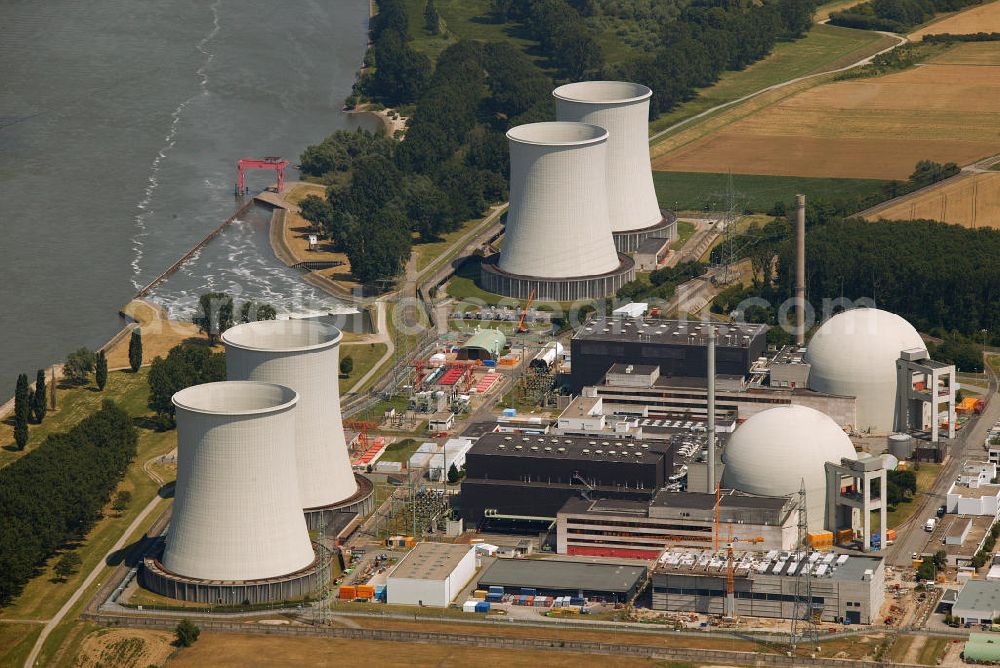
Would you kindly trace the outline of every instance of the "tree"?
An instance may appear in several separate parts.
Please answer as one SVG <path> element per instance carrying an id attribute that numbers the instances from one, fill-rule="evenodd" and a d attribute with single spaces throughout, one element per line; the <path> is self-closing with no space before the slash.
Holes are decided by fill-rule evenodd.
<path id="1" fill-rule="evenodd" d="M 108 377 L 108 365 L 106 356 L 104 351 L 100 350 L 97 355 L 95 375 L 95 381 L 99 390 L 102 392 L 106 385 Z"/>
<path id="2" fill-rule="evenodd" d="M 175 629 L 176 644 L 180 647 L 190 647 L 198 640 L 201 629 L 186 617 L 179 622 Z"/>
<path id="3" fill-rule="evenodd" d="M 26 422 L 22 422 L 16 421 L 14 428 L 14 437 L 17 450 L 23 451 L 27 444 L 29 436 L 28 426 Z"/>
<path id="4" fill-rule="evenodd" d="M 87 348 L 82 347 L 67 356 L 66 362 L 64 366 L 64 374 L 69 382 L 76 384 L 85 384 L 88 380 L 90 373 L 94 371 L 97 359 L 96 354 Z"/>
<path id="5" fill-rule="evenodd" d="M 67 552 L 57 561 L 53 569 L 58 578 L 65 582 L 69 577 L 77 572 L 82 563 L 82 560 L 79 554 L 75 552 Z"/>
<path id="6" fill-rule="evenodd" d="M 165 429 L 173 426 L 174 406 L 171 400 L 173 394 L 192 385 L 225 380 L 226 374 L 224 353 L 213 353 L 209 348 L 199 345 L 181 344 L 170 350 L 166 358 L 156 357 L 151 364 L 148 379 L 150 389 L 148 403 L 149 408 L 156 412 L 160 423 L 160 427 Z"/>
<path id="7" fill-rule="evenodd" d="M 15 406 L 14 411 L 15 419 L 15 423 L 22 423 L 27 424 L 30 414 L 30 394 L 27 375 L 22 373 L 18 375 L 16 383 L 15 396 Z"/>
<path id="8" fill-rule="evenodd" d="M 219 336 L 234 324 L 234 307 L 232 297 L 223 292 L 205 293 L 199 297 L 199 312 L 192 321 L 198 326 L 200 331 L 206 335 L 213 344 Z"/>
<path id="9" fill-rule="evenodd" d="M 130 368 L 133 373 L 138 372 L 142 364 L 143 351 L 142 344 L 141 330 L 137 327 L 132 331 L 129 344 L 128 356 Z"/>
<path id="10" fill-rule="evenodd" d="M 32 399 L 31 412 L 35 422 L 40 424 L 43 420 L 47 411 L 47 389 L 44 369 L 39 369 L 36 374 L 35 390 Z"/>
<path id="11" fill-rule="evenodd" d="M 351 356 L 345 356 L 340 362 L 339 368 L 342 375 L 348 378 L 353 370 L 354 363 Z"/>
<path id="12" fill-rule="evenodd" d="M 425 28 L 431 35 L 437 35 L 441 32 L 441 28 L 440 24 L 441 20 L 435 5 L 434 0 L 427 0 L 424 11 Z"/>
<path id="13" fill-rule="evenodd" d="M 274 307 L 266 303 L 260 303 L 249 300 L 242 303 L 240 309 L 240 323 L 246 323 L 267 320 L 275 320 L 277 315 Z"/>
<path id="14" fill-rule="evenodd" d="M 941 549 L 934 554 L 933 561 L 935 565 L 938 569 L 944 569 L 947 565 L 947 553 L 945 550 Z"/>
<path id="15" fill-rule="evenodd" d="M 452 463 L 449 468 L 447 473 L 447 477 L 448 483 L 452 484 L 457 483 L 460 477 L 460 474 L 458 469 L 454 463 Z"/>
<path id="16" fill-rule="evenodd" d="M 128 507 L 132 500 L 132 496 L 130 492 L 126 490 L 124 490 L 117 493 L 114 499 L 112 507 L 119 514 L 124 512 Z"/>

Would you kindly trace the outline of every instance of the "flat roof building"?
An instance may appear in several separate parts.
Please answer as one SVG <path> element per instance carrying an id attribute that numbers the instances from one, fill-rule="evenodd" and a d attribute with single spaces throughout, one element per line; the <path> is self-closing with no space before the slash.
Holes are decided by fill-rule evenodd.
<path id="1" fill-rule="evenodd" d="M 644 559 L 654 559 L 668 546 L 710 547 L 715 541 L 715 494 L 692 492 L 676 492 L 660 491 L 650 503 L 635 501 L 574 498 L 567 501 L 557 515 L 557 553 L 570 555 Z M 739 536 L 761 536 L 764 540 L 760 549 L 791 549 L 797 544 L 797 501 L 783 497 L 758 497 L 725 490 L 719 498 L 719 525 L 725 527 L 731 525 Z"/>
<path id="2" fill-rule="evenodd" d="M 476 556 L 473 546 L 464 544 L 430 543 L 424 542 L 416 545 L 396 566 L 387 577 L 387 603 L 393 604 L 447 607 L 476 573 Z"/>
<path id="3" fill-rule="evenodd" d="M 805 594 L 804 579 L 808 578 L 812 613 L 824 621 L 844 621 L 861 624 L 870 624 L 876 621 L 884 598 L 884 564 L 881 557 L 812 552 L 789 552 L 774 550 L 767 552 L 736 552 L 734 573 L 735 613 L 740 616 L 791 619 L 796 613 L 797 599 Z M 725 609 L 727 562 L 724 551 L 675 549 L 666 553 L 657 561 L 652 578 L 652 608 L 659 610 L 721 615 Z"/>
<path id="4" fill-rule="evenodd" d="M 648 569 L 641 564 L 595 563 L 575 560 L 541 559 L 519 560 L 496 560 L 478 579 L 478 587 L 482 590 L 494 585 L 504 587 L 506 593 L 519 593 L 521 588 L 534 588 L 540 596 L 573 596 L 619 602 L 625 602 L 634 597 L 644 583 Z"/>
<path id="5" fill-rule="evenodd" d="M 969 623 L 975 624 L 984 623 L 992 624 L 993 619 L 1000 615 L 1000 582 L 995 582 L 980 580 L 968 580 L 962 588 L 952 608 L 952 614 L 958 618 L 962 624 Z"/>

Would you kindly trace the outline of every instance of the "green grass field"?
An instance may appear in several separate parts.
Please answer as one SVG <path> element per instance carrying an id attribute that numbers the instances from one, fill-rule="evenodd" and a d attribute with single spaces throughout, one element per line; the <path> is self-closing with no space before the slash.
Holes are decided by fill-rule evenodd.
<path id="1" fill-rule="evenodd" d="M 725 72 L 718 82 L 702 91 L 694 98 L 652 122 L 649 129 L 652 134 L 713 107 L 731 101 L 780 82 L 814 73 L 832 70 L 855 62 L 892 44 L 894 40 L 874 32 L 818 24 L 802 39 L 778 44 L 770 55 L 741 71 Z"/>
<path id="2" fill-rule="evenodd" d="M 677 250 L 681 249 L 687 242 L 693 234 L 695 230 L 695 225 L 692 223 L 684 221 L 678 221 L 677 226 L 678 236 L 671 245 L 672 249 Z"/>
<path id="3" fill-rule="evenodd" d="M 372 367 L 385 353 L 388 347 L 383 343 L 359 343 L 343 345 L 341 349 L 341 357 L 351 356 L 353 363 L 353 369 L 349 377 L 340 376 L 339 383 L 340 392 L 344 393 L 350 391 L 355 383 L 369 371 Z"/>
<path id="4" fill-rule="evenodd" d="M 800 193 L 813 197 L 835 198 L 839 196 L 865 194 L 877 191 L 886 182 L 881 180 L 795 177 L 732 174 L 733 186 L 738 194 L 738 201 L 743 202 L 754 212 L 768 211 L 778 201 L 790 202 L 794 195 Z M 729 175 L 714 173 L 682 172 L 653 172 L 654 184 L 661 205 L 669 209 L 680 211 L 705 210 L 707 204 L 710 210 L 718 210 L 725 201 Z"/>

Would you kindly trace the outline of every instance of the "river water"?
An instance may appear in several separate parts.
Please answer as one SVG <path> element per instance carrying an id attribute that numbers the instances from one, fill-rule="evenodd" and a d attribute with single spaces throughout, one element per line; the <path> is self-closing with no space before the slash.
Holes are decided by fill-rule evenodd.
<path id="1" fill-rule="evenodd" d="M 16 374 L 54 363 L 79 346 L 97 347 L 122 326 L 117 311 L 140 286 L 149 282 L 234 211 L 235 162 L 241 157 L 283 156 L 295 163 L 303 148 L 334 130 L 372 122 L 340 113 L 365 49 L 368 0 L 241 0 L 136 2 L 124 0 L 85 3 L 74 0 L 8 0 L 0 4 L 0 265 L 0 399 L 12 393 Z M 202 289 L 227 289 L 243 298 L 264 298 L 285 311 L 334 306 L 277 263 L 266 243 L 266 217 L 254 210 L 219 237 L 151 296 L 177 315 L 185 312 Z M 249 172 L 248 186 L 258 190 L 273 181 L 273 172 Z"/>

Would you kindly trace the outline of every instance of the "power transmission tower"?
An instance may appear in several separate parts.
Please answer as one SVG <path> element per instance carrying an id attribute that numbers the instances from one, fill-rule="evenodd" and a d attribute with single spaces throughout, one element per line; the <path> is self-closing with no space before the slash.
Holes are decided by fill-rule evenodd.
<path id="1" fill-rule="evenodd" d="M 318 625 L 325 627 L 330 623 L 330 600 L 332 589 L 330 563 L 332 556 L 327 547 L 327 517 L 326 512 L 321 512 L 319 524 L 317 530 L 317 556 L 319 560 L 319 578 L 322 588 L 320 597 L 318 601 L 318 612 L 316 619 Z"/>
<path id="2" fill-rule="evenodd" d="M 810 564 L 800 562 L 807 560 L 810 551 L 807 545 L 808 521 L 805 484 L 803 478 L 798 495 L 798 503 L 799 507 L 797 544 L 796 548 L 799 552 L 800 558 L 796 575 L 794 608 L 791 622 L 790 645 L 793 652 L 800 641 L 814 642 L 818 641 L 818 632 L 815 625 L 813 610 L 811 568 L 807 568 Z"/>
<path id="3" fill-rule="evenodd" d="M 746 207 L 747 201 L 746 196 L 735 189 L 731 171 L 728 175 L 726 190 L 721 193 L 714 193 L 710 196 L 715 204 L 715 208 L 722 216 L 715 225 L 720 226 L 722 239 L 718 247 L 717 254 L 718 261 L 712 264 L 723 269 L 722 280 L 723 284 L 727 284 L 733 279 L 732 270 L 738 258 L 737 239 L 737 224 Z"/>

